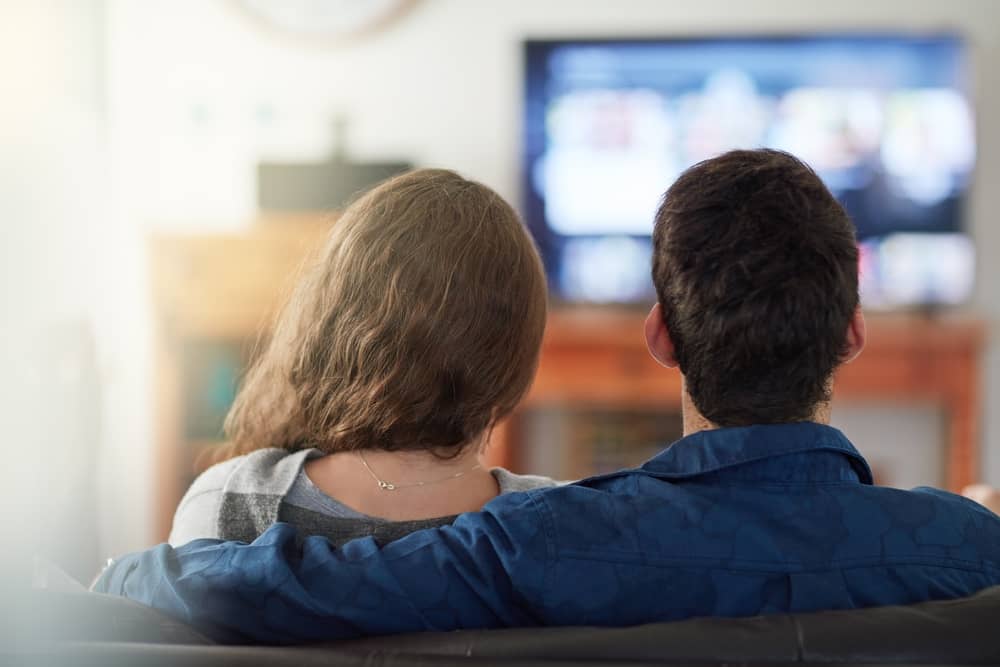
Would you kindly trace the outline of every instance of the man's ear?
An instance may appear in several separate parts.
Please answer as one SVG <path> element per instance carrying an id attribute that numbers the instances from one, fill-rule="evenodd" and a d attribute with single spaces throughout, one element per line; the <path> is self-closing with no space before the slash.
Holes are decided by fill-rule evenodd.
<path id="1" fill-rule="evenodd" d="M 858 306 L 855 311 L 848 326 L 847 335 L 847 348 L 842 363 L 849 363 L 855 359 L 862 351 L 865 345 L 867 336 L 866 331 L 866 323 L 860 306 Z"/>
<path id="2" fill-rule="evenodd" d="M 652 308 L 645 321 L 644 331 L 648 349 L 653 358 L 660 364 L 668 368 L 674 368 L 679 365 L 676 359 L 674 346 L 664 321 L 662 307 L 658 302 Z"/>

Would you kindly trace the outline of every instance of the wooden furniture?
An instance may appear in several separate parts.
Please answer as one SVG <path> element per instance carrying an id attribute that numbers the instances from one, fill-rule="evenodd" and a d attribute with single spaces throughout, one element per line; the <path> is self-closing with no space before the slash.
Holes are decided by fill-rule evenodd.
<path id="1" fill-rule="evenodd" d="M 210 234 L 166 233 L 151 236 L 148 246 L 154 309 L 155 391 L 155 535 L 161 540 L 168 536 L 174 511 L 195 471 L 195 460 L 218 445 L 221 436 L 192 442 L 185 433 L 184 382 L 183 372 L 185 347 L 192 343 L 229 343 L 251 351 L 261 334 L 266 332 L 309 256 L 318 249 L 332 222 L 332 217 L 306 215 L 261 219 L 246 231 Z"/>
<path id="2" fill-rule="evenodd" d="M 185 434 L 183 358 L 185 346 L 195 343 L 227 342 L 248 349 L 266 328 L 294 284 L 306 257 L 319 246 L 332 220 L 313 216 L 262 220 L 244 232 L 199 235 L 163 233 L 150 239 L 151 278 L 156 324 L 156 461 L 157 469 L 155 523 L 158 538 L 166 538 L 175 508 L 195 472 L 195 458 L 216 446 L 217 438 L 193 442 Z M 844 367 L 836 378 L 835 393 L 839 401 L 882 400 L 932 402 L 944 407 L 949 417 L 945 467 L 947 487 L 954 490 L 979 479 L 980 357 L 985 335 L 982 325 L 971 320 L 922 318 L 913 316 L 870 316 L 868 349 L 854 362 Z M 545 406 L 679 410 L 681 375 L 658 366 L 647 354 L 641 328 L 645 313 L 637 309 L 575 308 L 555 310 L 550 314 L 536 380 L 519 412 Z M 519 431 L 517 414 L 494 430 L 490 461 L 518 469 Z"/>
<path id="3" fill-rule="evenodd" d="M 957 490 L 979 478 L 980 364 L 985 335 L 983 324 L 968 319 L 876 314 L 868 316 L 868 343 L 863 353 L 853 362 L 842 367 L 835 378 L 834 396 L 838 402 L 884 401 L 937 404 L 943 408 L 949 420 L 945 454 L 945 480 L 948 489 Z M 680 410 L 681 380 L 679 372 L 661 367 L 647 354 L 642 327 L 646 312 L 598 308 L 557 310 L 550 315 L 535 383 L 520 410 L 552 404 L 579 404 L 591 406 L 646 407 Z M 507 464 L 517 468 L 516 447 L 501 448 Z"/>

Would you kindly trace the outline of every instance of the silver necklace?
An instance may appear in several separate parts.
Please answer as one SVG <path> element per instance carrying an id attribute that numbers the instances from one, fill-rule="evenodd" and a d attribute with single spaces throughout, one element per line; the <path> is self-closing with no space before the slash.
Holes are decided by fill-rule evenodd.
<path id="1" fill-rule="evenodd" d="M 357 451 L 358 456 L 366 469 L 380 489 L 387 491 L 393 491 L 406 488 L 419 487 L 446 482 L 455 479 L 459 478 L 473 471 L 482 467 L 481 464 L 476 464 L 470 468 L 441 479 L 428 481 L 421 481 L 404 484 L 395 484 L 381 478 L 373 471 L 361 451 Z"/>

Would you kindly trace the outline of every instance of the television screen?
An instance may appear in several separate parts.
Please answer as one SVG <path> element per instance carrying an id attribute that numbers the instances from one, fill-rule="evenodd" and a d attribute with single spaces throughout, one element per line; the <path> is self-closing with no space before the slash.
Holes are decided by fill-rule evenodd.
<path id="1" fill-rule="evenodd" d="M 856 226 L 861 252 L 862 297 L 867 305 L 889 307 L 963 302 L 971 294 L 974 263 L 972 244 L 963 232 L 962 207 L 975 162 L 975 137 L 964 45 L 955 35 L 823 36 L 612 41 L 608 40 L 530 41 L 525 45 L 524 214 L 542 252 L 554 296 L 562 301 L 608 303 L 649 302 L 653 297 L 649 276 L 650 236 L 654 212 L 664 191 L 687 166 L 733 148 L 774 147 L 794 153 L 812 166 L 848 211 Z"/>

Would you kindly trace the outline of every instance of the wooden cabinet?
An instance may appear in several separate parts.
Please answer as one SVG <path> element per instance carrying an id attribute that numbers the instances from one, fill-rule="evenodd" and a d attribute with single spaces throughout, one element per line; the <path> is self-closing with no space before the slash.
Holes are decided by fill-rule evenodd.
<path id="1" fill-rule="evenodd" d="M 209 234 L 156 234 L 148 242 L 154 311 L 155 389 L 155 535 L 162 540 L 168 535 L 175 507 L 198 470 L 197 462 L 221 442 L 221 422 L 212 427 L 192 429 L 190 403 L 205 397 L 193 394 L 192 357 L 209 348 L 228 349 L 246 365 L 293 287 L 307 259 L 318 250 L 332 222 L 332 217 L 297 216 L 263 219 L 245 231 Z"/>
<path id="2" fill-rule="evenodd" d="M 263 220 L 244 232 L 212 234 L 161 234 L 150 239 L 150 262 L 156 324 L 156 529 L 159 537 L 166 538 L 176 505 L 195 473 L 198 456 L 213 447 L 222 433 L 192 433 L 188 426 L 191 417 L 190 356 L 192 350 L 219 345 L 238 350 L 228 356 L 239 366 L 252 358 L 255 341 L 268 327 L 293 286 L 307 257 L 319 247 L 333 219 L 310 216 Z M 981 324 L 968 319 L 930 319 L 912 316 L 870 316 L 868 348 L 856 361 L 840 369 L 834 389 L 838 401 L 934 402 L 947 410 L 946 486 L 954 490 L 979 478 L 980 358 L 985 333 Z M 639 309 L 576 308 L 551 311 L 536 379 L 520 411 L 549 406 L 679 411 L 681 382 L 679 373 L 659 366 L 647 354 L 641 326 L 646 313 Z M 489 456 L 491 463 L 518 468 L 518 451 L 522 445 L 517 413 L 494 430 Z"/>
<path id="3" fill-rule="evenodd" d="M 979 479 L 980 367 L 985 334 L 982 323 L 964 318 L 930 318 L 905 315 L 869 314 L 867 349 L 852 363 L 842 366 L 835 379 L 834 396 L 839 403 L 861 402 L 932 403 L 946 410 L 948 426 L 945 456 L 945 485 L 953 491 Z M 647 407 L 679 410 L 682 379 L 678 371 L 661 368 L 647 353 L 641 328 L 646 312 L 600 308 L 579 308 L 552 312 L 546 331 L 538 374 L 522 409 L 551 404 L 577 403 L 594 406 Z M 505 462 L 516 466 L 516 449 L 508 436 Z"/>

